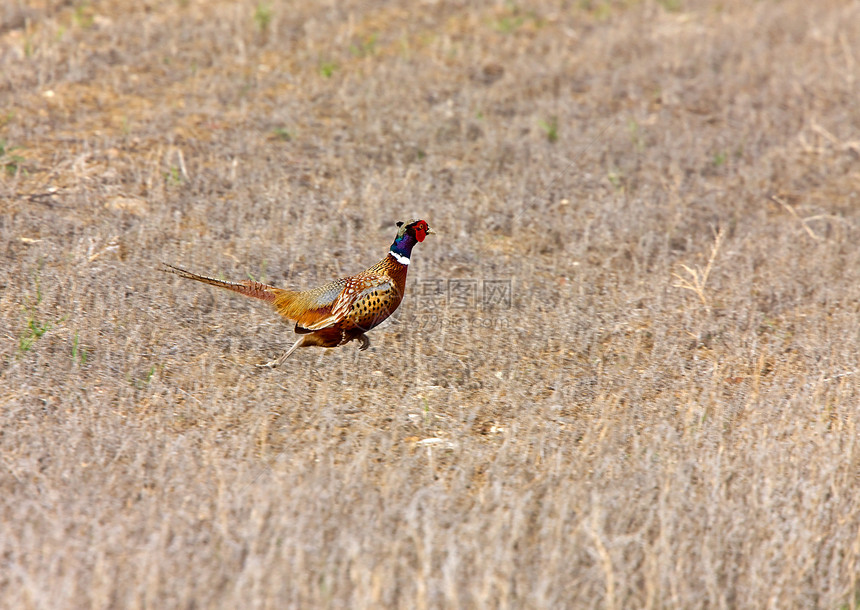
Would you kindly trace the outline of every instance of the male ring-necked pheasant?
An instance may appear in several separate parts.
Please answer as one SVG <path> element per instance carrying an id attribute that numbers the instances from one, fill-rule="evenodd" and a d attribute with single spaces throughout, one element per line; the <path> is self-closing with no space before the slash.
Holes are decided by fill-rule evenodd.
<path id="1" fill-rule="evenodd" d="M 324 347 L 337 347 L 354 340 L 360 341 L 360 350 L 368 349 L 370 342 L 365 333 L 385 320 L 397 309 L 404 295 L 407 272 L 413 247 L 424 240 L 426 235 L 435 233 L 424 220 L 411 220 L 406 223 L 398 222 L 398 233 L 386 256 L 376 264 L 364 271 L 307 291 L 294 291 L 278 288 L 255 281 L 229 282 L 196 274 L 163 262 L 168 272 L 272 303 L 279 314 L 288 321 L 295 322 L 295 332 L 302 336 L 283 355 L 261 366 L 273 368 L 279 366 L 299 347 L 317 346 Z"/>

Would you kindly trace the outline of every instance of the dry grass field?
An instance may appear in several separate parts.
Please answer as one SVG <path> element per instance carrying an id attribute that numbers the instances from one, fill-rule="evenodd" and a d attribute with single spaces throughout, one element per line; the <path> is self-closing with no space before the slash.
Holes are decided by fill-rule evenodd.
<path id="1" fill-rule="evenodd" d="M 860 2 L 841 0 L 582 0 L 518 3 L 239 0 L 0 0 L 0 608 L 859 608 L 860 589 Z M 395 235 L 394 221 L 425 217 L 438 233 L 416 248 L 400 315 L 371 333 L 372 348 L 300 349 L 278 370 L 256 368 L 292 344 L 293 331 L 263 304 L 159 272 L 161 260 L 220 277 L 305 288 L 363 269 L 381 258 Z"/>

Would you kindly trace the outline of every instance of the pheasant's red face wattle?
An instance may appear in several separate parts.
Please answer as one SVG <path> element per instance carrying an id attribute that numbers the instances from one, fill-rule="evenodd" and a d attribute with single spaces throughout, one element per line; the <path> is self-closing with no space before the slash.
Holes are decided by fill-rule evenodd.
<path id="1" fill-rule="evenodd" d="M 422 220 L 417 222 L 414 226 L 414 230 L 416 238 L 418 242 L 423 242 L 426 237 L 428 233 L 429 227 L 425 221 Z"/>

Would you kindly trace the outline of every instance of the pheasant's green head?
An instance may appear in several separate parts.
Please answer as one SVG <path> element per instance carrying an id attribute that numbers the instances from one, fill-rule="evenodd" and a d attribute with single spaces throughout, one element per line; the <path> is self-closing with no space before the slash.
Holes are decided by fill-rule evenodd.
<path id="1" fill-rule="evenodd" d="M 426 221 L 422 220 L 411 220 L 406 223 L 400 221 L 396 223 L 399 228 L 397 238 L 399 239 L 408 234 L 412 236 L 418 242 L 422 242 L 428 234 L 435 234 Z"/>
<path id="2" fill-rule="evenodd" d="M 401 221 L 397 223 L 399 230 L 390 250 L 398 260 L 404 259 L 408 261 L 412 249 L 416 243 L 421 242 L 429 235 L 435 233 L 424 220 L 411 220 L 405 223 Z"/>

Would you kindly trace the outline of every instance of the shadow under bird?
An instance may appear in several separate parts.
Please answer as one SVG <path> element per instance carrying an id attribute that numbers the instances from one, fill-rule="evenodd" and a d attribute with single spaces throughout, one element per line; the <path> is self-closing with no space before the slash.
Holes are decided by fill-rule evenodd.
<path id="1" fill-rule="evenodd" d="M 258 366 L 274 368 L 282 364 L 298 347 L 339 347 L 355 339 L 360 342 L 360 350 L 366 350 L 371 343 L 365 333 L 380 324 L 396 310 L 404 295 L 407 272 L 413 247 L 434 232 L 424 220 L 411 220 L 406 223 L 398 222 L 398 233 L 386 256 L 375 265 L 357 274 L 336 280 L 319 287 L 303 291 L 286 290 L 255 281 L 229 282 L 196 274 L 163 262 L 167 272 L 229 290 L 271 303 L 279 315 L 291 322 L 295 322 L 295 332 L 301 336 L 285 353 L 276 359 Z"/>

